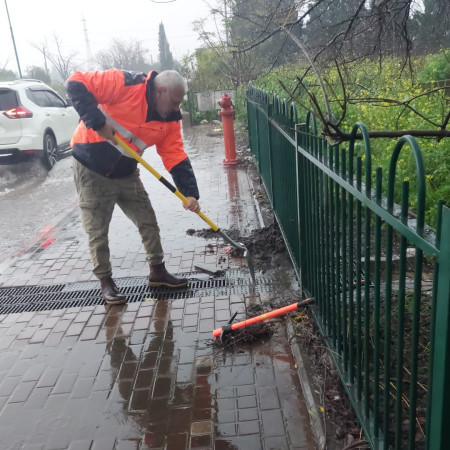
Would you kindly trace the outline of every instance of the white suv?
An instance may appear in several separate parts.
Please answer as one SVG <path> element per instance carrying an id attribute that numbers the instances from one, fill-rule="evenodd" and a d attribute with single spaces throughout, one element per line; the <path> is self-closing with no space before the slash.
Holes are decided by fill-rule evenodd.
<path id="1" fill-rule="evenodd" d="M 23 79 L 7 82 L 0 82 L 0 164 L 9 164 L 23 161 L 26 156 L 40 155 L 45 165 L 50 169 L 62 155 L 70 151 L 69 144 L 72 135 L 79 121 L 79 116 L 72 106 L 61 98 L 54 90 L 39 80 L 28 80 Z"/>

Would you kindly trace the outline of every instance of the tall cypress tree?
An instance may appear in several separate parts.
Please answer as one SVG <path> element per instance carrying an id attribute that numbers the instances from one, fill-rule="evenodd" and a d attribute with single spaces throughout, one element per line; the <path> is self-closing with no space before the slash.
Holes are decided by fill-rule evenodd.
<path id="1" fill-rule="evenodd" d="M 166 70 L 174 70 L 174 63 L 172 54 L 170 50 L 165 31 L 163 23 L 161 21 L 159 28 L 159 58 L 161 71 Z"/>

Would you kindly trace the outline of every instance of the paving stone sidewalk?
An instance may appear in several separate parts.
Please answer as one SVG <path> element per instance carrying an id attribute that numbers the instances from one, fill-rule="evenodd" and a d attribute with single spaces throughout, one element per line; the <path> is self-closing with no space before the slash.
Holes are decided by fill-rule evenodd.
<path id="1" fill-rule="evenodd" d="M 256 292 L 249 292 L 244 277 L 230 290 L 208 289 L 189 297 L 155 301 L 147 292 L 141 299 L 123 306 L 83 305 L 70 308 L 0 314 L 0 449 L 312 449 L 316 447 L 293 356 L 282 324 L 278 325 L 273 336 L 263 341 L 224 350 L 212 344 L 212 330 L 225 324 L 235 311 L 241 319 L 248 305 L 265 302 L 291 283 L 290 274 L 282 271 L 275 275 L 258 273 L 259 280 L 277 279 L 265 285 L 260 283 Z M 224 167 L 221 163 L 224 154 L 222 137 L 208 125 L 185 130 L 185 141 L 199 183 L 202 210 L 224 229 L 237 228 L 243 236 L 262 226 L 260 216 L 251 192 L 251 184 L 245 167 Z M 92 293 L 93 279 L 86 240 L 82 230 L 78 208 L 74 207 L 31 246 L 0 266 L 0 287 L 13 291 L 11 287 L 28 286 L 84 284 Z M 193 273 L 197 263 L 213 264 L 237 275 L 246 273 L 245 259 L 229 257 L 223 241 L 184 234 L 189 229 L 201 230 L 208 227 L 197 216 L 184 210 L 177 199 L 147 173 L 141 174 L 158 217 L 167 267 L 174 273 Z M 118 208 L 114 213 L 110 234 L 114 275 L 119 281 L 148 275 L 148 267 L 138 233 Z M 161 163 L 149 150 L 146 159 L 164 174 Z"/>

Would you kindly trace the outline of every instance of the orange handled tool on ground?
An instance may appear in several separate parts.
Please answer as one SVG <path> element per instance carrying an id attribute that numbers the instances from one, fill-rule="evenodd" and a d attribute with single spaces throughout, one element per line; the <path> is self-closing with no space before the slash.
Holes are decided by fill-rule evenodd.
<path id="1" fill-rule="evenodd" d="M 235 313 L 226 326 L 214 330 L 212 335 L 216 338 L 220 336 L 222 338 L 226 335 L 237 329 L 245 327 L 249 325 L 257 323 L 279 315 L 284 314 L 288 312 L 293 311 L 303 306 L 306 306 L 314 302 L 314 298 L 312 297 L 296 303 L 294 303 L 289 305 L 254 317 L 234 324 L 232 322 L 236 316 L 237 313 Z"/>

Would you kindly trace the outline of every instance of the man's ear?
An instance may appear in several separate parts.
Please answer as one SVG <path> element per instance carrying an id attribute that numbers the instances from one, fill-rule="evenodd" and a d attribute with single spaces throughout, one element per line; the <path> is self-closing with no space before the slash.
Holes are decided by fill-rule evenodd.
<path id="1" fill-rule="evenodd" d="M 156 87 L 156 94 L 159 95 L 163 94 L 166 90 L 167 88 L 164 86 L 160 86 Z"/>

